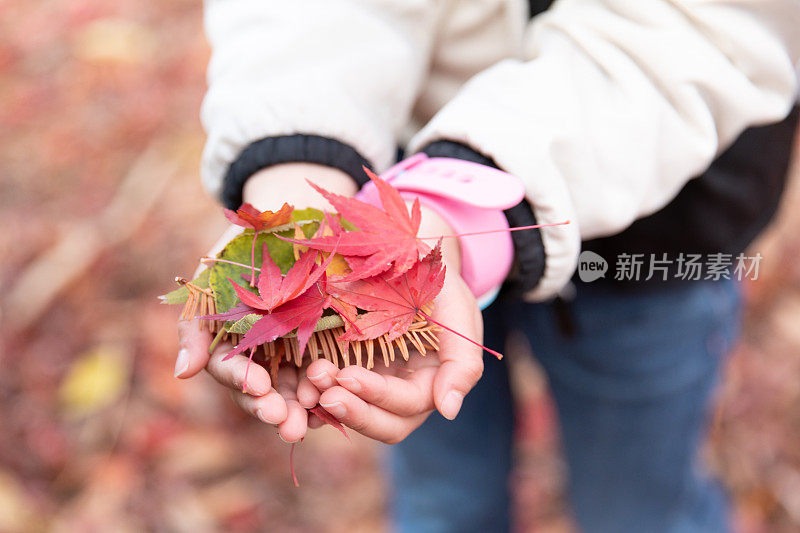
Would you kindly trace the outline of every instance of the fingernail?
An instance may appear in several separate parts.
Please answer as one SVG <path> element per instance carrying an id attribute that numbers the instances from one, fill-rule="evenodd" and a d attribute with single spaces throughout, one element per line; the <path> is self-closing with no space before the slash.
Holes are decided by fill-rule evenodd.
<path id="1" fill-rule="evenodd" d="M 182 376 L 188 369 L 190 362 L 190 356 L 189 351 L 185 348 L 179 349 L 178 355 L 175 366 L 174 375 L 177 378 Z"/>
<path id="2" fill-rule="evenodd" d="M 274 424 L 275 422 L 268 420 L 265 416 L 260 408 L 256 409 L 255 413 L 257 418 L 263 422 L 269 424 Z"/>
<path id="3" fill-rule="evenodd" d="M 463 402 L 464 395 L 457 391 L 453 390 L 448 392 L 442 403 L 441 413 L 446 419 L 452 420 L 457 416 Z"/>
<path id="4" fill-rule="evenodd" d="M 288 441 L 282 437 L 282 436 L 279 431 L 278 434 L 278 435 L 281 441 L 288 444 L 293 444 L 299 442 L 300 439 L 293 441 Z"/>
<path id="5" fill-rule="evenodd" d="M 339 419 L 343 418 L 347 412 L 346 406 L 341 402 L 334 402 L 329 404 L 321 403 L 320 405 L 333 416 Z"/>
<path id="6" fill-rule="evenodd" d="M 319 374 L 314 376 L 309 376 L 309 380 L 313 381 L 317 381 L 321 379 L 328 374 L 325 372 L 323 372 Z"/>
<path id="7" fill-rule="evenodd" d="M 357 393 L 361 391 L 362 387 L 359 381 L 354 378 L 350 377 L 336 377 L 337 382 L 348 390 L 354 393 Z"/>

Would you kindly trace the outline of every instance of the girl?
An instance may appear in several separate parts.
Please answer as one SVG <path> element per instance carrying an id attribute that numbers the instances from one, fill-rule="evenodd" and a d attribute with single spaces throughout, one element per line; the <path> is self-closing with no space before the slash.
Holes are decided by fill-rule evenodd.
<path id="1" fill-rule="evenodd" d="M 338 194 L 354 195 L 365 182 L 362 164 L 382 172 L 395 161 L 398 144 L 456 166 L 465 160 L 509 174 L 525 188 L 525 199 L 515 199 L 514 186 L 497 185 L 503 206 L 482 204 L 480 191 L 492 191 L 492 173 L 475 170 L 472 198 L 460 197 L 422 156 L 405 165 L 405 180 L 425 180 L 440 192 L 419 195 L 426 206 L 421 235 L 449 234 L 468 219 L 459 210 L 499 217 L 510 227 L 570 220 L 572 224 L 449 243 L 445 253 L 449 273 L 435 310 L 453 328 L 498 350 L 510 329 L 525 333 L 549 378 L 562 424 L 574 512 L 586 532 L 726 532 L 726 504 L 720 488 L 692 467 L 719 362 L 736 335 L 739 300 L 735 282 L 722 276 L 690 281 L 679 276 L 680 253 L 737 255 L 767 223 L 781 192 L 797 115 L 790 112 L 797 88 L 794 67 L 800 53 L 800 2 L 785 0 L 571 0 L 522 2 L 518 0 L 293 0 L 207 0 L 206 27 L 213 49 L 202 119 L 209 135 L 203 161 L 203 184 L 230 209 L 246 200 L 261 209 L 275 209 L 285 201 L 298 206 L 327 207 L 304 178 Z M 318 361 L 299 372 L 283 369 L 274 385 L 260 368 L 251 369 L 248 394 L 241 393 L 246 357 L 221 363 L 226 345 L 207 358 L 208 337 L 193 323 L 183 324 L 175 376 L 186 379 L 205 368 L 232 391 L 236 403 L 266 423 L 278 424 L 282 439 L 297 442 L 311 424 L 304 408 L 319 403 L 353 429 L 392 447 L 394 524 L 399 531 L 501 531 L 509 529 L 508 475 L 511 467 L 512 405 L 505 362 L 483 357 L 473 345 L 442 332 L 438 359 L 413 358 L 414 374 L 392 375 Z M 595 252 L 614 267 L 622 256 L 660 259 L 665 270 L 587 282 L 572 280 L 581 247 Z M 508 273 L 500 297 L 480 314 L 477 297 L 486 305 Z M 484 247 L 514 251 L 479 258 Z"/>

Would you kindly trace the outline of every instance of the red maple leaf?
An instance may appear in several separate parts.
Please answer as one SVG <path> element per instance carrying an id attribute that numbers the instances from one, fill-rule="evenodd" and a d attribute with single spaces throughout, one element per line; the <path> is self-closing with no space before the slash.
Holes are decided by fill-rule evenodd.
<path id="1" fill-rule="evenodd" d="M 353 341 L 379 338 L 386 333 L 389 342 L 406 332 L 423 305 L 432 301 L 441 290 L 445 276 L 445 268 L 442 262 L 440 243 L 431 252 L 400 276 L 392 277 L 385 274 L 350 282 L 332 283 L 329 290 L 336 297 L 368 312 L 358 316 L 354 323 L 360 331 L 350 330 L 341 336 L 341 340 Z"/>
<path id="2" fill-rule="evenodd" d="M 305 240 L 283 239 L 290 242 L 327 252 L 335 250 L 346 258 L 354 271 L 341 281 L 350 281 L 370 277 L 392 269 L 392 278 L 403 274 L 419 260 L 419 255 L 428 251 L 429 247 L 417 238 L 421 217 L 419 200 L 415 199 L 410 212 L 397 190 L 370 171 L 364 168 L 378 189 L 383 209 L 379 208 L 356 199 L 337 195 L 308 182 L 334 206 L 342 217 L 361 230 L 348 232 L 334 229 L 334 235 Z"/>
<path id="3" fill-rule="evenodd" d="M 225 321 L 236 321 L 249 314 L 257 313 L 261 314 L 268 313 L 277 307 L 289 301 L 307 290 L 320 279 L 333 258 L 333 254 L 321 265 L 315 264 L 318 252 L 311 250 L 303 253 L 284 276 L 272 259 L 265 244 L 263 250 L 263 258 L 259 276 L 255 277 L 259 294 L 255 294 L 228 278 L 240 302 L 227 311 L 219 314 L 200 317 L 201 319 Z M 228 263 L 246 267 L 247 265 L 226 261 Z M 242 275 L 246 280 L 251 281 L 250 276 Z"/>
<path id="4" fill-rule="evenodd" d="M 323 312 L 327 306 L 319 288 L 316 283 L 304 293 L 270 312 L 256 309 L 250 309 L 254 313 L 262 314 L 261 318 L 255 322 L 236 347 L 224 356 L 224 361 L 244 351 L 272 341 L 287 334 L 296 329 L 300 350 L 304 350 L 306 344 Z"/>
<path id="5" fill-rule="evenodd" d="M 240 208 L 235 211 L 224 209 L 225 216 L 233 224 L 246 228 L 252 229 L 257 232 L 274 227 L 290 223 L 293 210 L 292 206 L 286 203 L 277 211 L 260 211 L 252 205 L 248 203 L 243 203 Z"/>
<path id="6" fill-rule="evenodd" d="M 254 230 L 253 241 L 251 251 L 252 276 L 250 285 L 254 287 L 253 280 L 255 277 L 255 247 L 258 234 L 261 231 L 289 223 L 292 217 L 293 207 L 286 202 L 278 211 L 260 211 L 252 205 L 244 202 L 236 212 L 225 208 L 224 213 L 227 219 L 232 223 L 236 225 Z"/>
<path id="7" fill-rule="evenodd" d="M 231 281 L 240 301 L 253 308 L 268 312 L 304 292 L 320 278 L 334 257 L 332 253 L 322 265 L 316 265 L 317 252 L 310 250 L 302 253 L 284 277 L 280 269 L 271 258 L 266 242 L 263 247 L 261 268 L 259 274 L 256 278 L 256 284 L 259 294 L 258 296 Z"/>
<path id="8" fill-rule="evenodd" d="M 262 316 L 244 336 L 239 344 L 225 356 L 224 360 L 253 347 L 273 341 L 296 329 L 296 334 L 299 345 L 298 349 L 300 354 L 304 352 L 308 341 L 313 333 L 317 323 L 322 316 L 324 310 L 330 308 L 334 310 L 348 323 L 352 324 L 355 319 L 356 308 L 341 301 L 326 291 L 327 282 L 323 279 L 312 286 L 304 293 L 278 307 L 270 313 Z M 358 330 L 358 325 L 354 325 L 354 329 Z"/>
<path id="9" fill-rule="evenodd" d="M 441 239 L 432 251 L 399 277 L 390 277 L 385 274 L 361 280 L 345 283 L 332 283 L 329 292 L 341 300 L 367 312 L 359 315 L 353 324 L 353 329 L 347 331 L 338 338 L 343 341 L 354 341 L 372 339 L 385 335 L 388 342 L 407 332 L 417 313 L 429 321 L 501 358 L 501 354 L 482 345 L 436 320 L 422 310 L 423 306 L 432 301 L 441 291 L 445 277 L 445 268 L 441 260 Z"/>
<path id="10" fill-rule="evenodd" d="M 358 326 L 354 324 L 356 317 L 356 310 L 354 306 L 337 298 L 327 291 L 328 284 L 324 273 L 329 261 L 319 266 L 322 277 L 309 286 L 303 293 L 270 310 L 265 309 L 263 300 L 231 281 L 241 299 L 241 303 L 227 312 L 202 318 L 218 320 L 234 320 L 250 314 L 258 314 L 262 315 L 243 336 L 240 343 L 222 359 L 227 360 L 235 355 L 282 337 L 295 330 L 299 346 L 299 352 L 303 354 L 306 345 L 325 309 L 331 308 L 338 313 L 344 321 L 358 331 Z"/>
<path id="11" fill-rule="evenodd" d="M 250 314 L 263 315 L 251 327 L 237 346 L 222 359 L 226 360 L 250 348 L 250 363 L 257 346 L 274 340 L 296 329 L 300 353 L 302 353 L 325 308 L 332 308 L 344 319 L 347 331 L 353 326 L 358 332 L 358 327 L 354 325 L 357 313 L 355 307 L 334 297 L 327 292 L 326 270 L 335 257 L 335 252 L 330 253 L 322 264 L 316 266 L 317 250 L 305 251 L 284 276 L 271 258 L 265 243 L 263 251 L 262 266 L 257 281 L 259 295 L 254 294 L 228 278 L 239 300 L 238 304 L 224 313 L 200 317 L 202 319 L 226 321 L 239 320 Z M 245 393 L 247 386 L 247 371 L 244 386 Z"/>

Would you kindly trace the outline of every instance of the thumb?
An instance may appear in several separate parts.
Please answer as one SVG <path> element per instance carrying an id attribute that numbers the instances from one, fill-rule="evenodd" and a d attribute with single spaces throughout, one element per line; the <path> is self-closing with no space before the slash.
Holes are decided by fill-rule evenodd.
<path id="1" fill-rule="evenodd" d="M 176 362 L 174 375 L 178 378 L 188 378 L 195 375 L 206 366 L 210 357 L 208 351 L 211 341 L 211 336 L 209 332 L 201 328 L 199 319 L 195 318 L 191 320 L 183 320 L 178 322 L 178 330 L 180 346 Z"/>
<path id="2" fill-rule="evenodd" d="M 483 372 L 482 348 L 472 342 L 482 342 L 482 322 L 480 313 L 470 291 L 460 277 L 451 274 L 446 277 L 442 290 L 437 299 L 433 314 L 440 326 L 438 358 L 441 364 L 434 378 L 433 389 L 434 404 L 439 412 L 447 419 L 453 420 L 460 410 L 464 398 L 479 380 Z"/>
<path id="3" fill-rule="evenodd" d="M 483 362 L 479 352 L 476 356 L 464 357 L 457 359 L 445 361 L 440 367 L 434 379 L 433 390 L 435 406 L 442 416 L 452 421 L 460 410 L 465 396 L 473 388 L 480 378 L 483 372 Z"/>

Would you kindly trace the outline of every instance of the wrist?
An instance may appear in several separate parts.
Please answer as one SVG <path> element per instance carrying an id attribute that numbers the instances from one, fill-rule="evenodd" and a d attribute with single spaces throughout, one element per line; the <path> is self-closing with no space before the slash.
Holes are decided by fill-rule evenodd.
<path id="1" fill-rule="evenodd" d="M 329 209 L 330 207 L 326 200 L 307 183 L 306 179 L 333 193 L 345 196 L 353 196 L 357 191 L 357 185 L 348 174 L 337 168 L 313 163 L 293 162 L 275 165 L 261 170 L 252 175 L 243 186 L 243 201 L 250 203 L 260 210 L 277 210 L 285 202 L 300 208 L 312 207 L 319 209 Z"/>
<path id="2" fill-rule="evenodd" d="M 327 168 L 338 169 L 347 175 L 359 186 L 364 184 L 367 179 L 361 168 L 371 166 L 356 149 L 336 139 L 312 134 L 299 133 L 267 137 L 253 142 L 239 153 L 237 157 L 230 165 L 223 180 L 220 198 L 224 206 L 230 209 L 236 209 L 246 200 L 243 196 L 245 186 L 260 171 L 284 164 L 303 163 L 312 163 Z M 250 195 L 261 202 L 268 201 L 271 195 L 267 194 Z"/>

